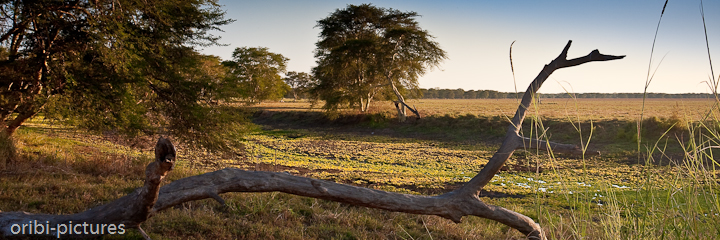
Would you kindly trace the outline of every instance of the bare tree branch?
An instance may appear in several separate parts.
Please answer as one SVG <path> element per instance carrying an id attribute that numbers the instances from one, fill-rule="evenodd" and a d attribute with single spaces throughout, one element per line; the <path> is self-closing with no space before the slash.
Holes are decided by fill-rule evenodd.
<path id="1" fill-rule="evenodd" d="M 510 157 L 516 149 L 522 148 L 525 142 L 519 135 L 521 125 L 526 115 L 526 111 L 535 95 L 540 87 L 553 71 L 562 68 L 576 66 L 585 63 L 595 61 L 604 61 L 621 59 L 626 56 L 617 56 L 600 54 L 598 50 L 594 50 L 589 54 L 583 57 L 567 60 L 567 53 L 573 40 L 569 40 L 560 55 L 549 64 L 544 67 L 530 85 L 526 91 L 506 133 L 506 136 L 499 150 L 493 156 L 485 167 L 472 179 L 459 190 L 465 194 L 472 195 L 478 195 L 480 191 L 493 177 Z M 542 144 L 535 144 L 539 146 Z"/>
<path id="2" fill-rule="evenodd" d="M 328 200 L 354 205 L 415 214 L 436 215 L 459 223 L 462 217 L 471 215 L 496 220 L 528 234 L 541 228 L 530 218 L 510 210 L 484 203 L 477 196 L 467 197 L 452 192 L 437 196 L 427 196 L 403 194 L 347 185 L 328 181 L 296 176 L 285 173 L 254 171 L 248 171 L 232 168 L 222 170 L 177 180 L 163 187 L 160 191 L 160 196 L 152 212 L 155 213 L 184 202 L 209 198 L 228 192 L 282 192 L 302 196 Z"/>
<path id="3" fill-rule="evenodd" d="M 398 100 L 394 101 L 398 115 L 400 122 L 405 122 L 407 116 L 404 110 L 405 107 L 415 114 L 418 119 L 422 118 L 421 117 L 418 111 L 414 108 L 413 108 L 406 104 L 404 98 L 395 85 L 391 77 L 390 73 L 386 73 L 386 77 L 388 80 L 390 86 L 396 96 Z M 398 104 L 402 104 L 401 106 Z M 394 57 L 393 60 L 394 62 Z"/>
<path id="4" fill-rule="evenodd" d="M 406 103 L 403 101 L 394 101 L 396 108 L 399 108 L 399 104 L 401 104 L 407 108 L 412 112 L 413 112 L 418 119 L 422 118 L 421 117 L 416 107 L 411 107 Z"/>

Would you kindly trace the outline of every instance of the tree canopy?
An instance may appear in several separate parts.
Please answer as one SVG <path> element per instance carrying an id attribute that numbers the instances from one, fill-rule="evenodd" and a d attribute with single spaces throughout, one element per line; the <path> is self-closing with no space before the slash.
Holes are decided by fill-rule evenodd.
<path id="1" fill-rule="evenodd" d="M 283 80 L 280 74 L 285 72 L 288 59 L 280 54 L 269 52 L 268 48 L 264 47 L 242 47 L 235 49 L 232 56 L 233 60 L 223 62 L 223 65 L 229 68 L 233 84 L 238 87 L 238 91 L 242 97 L 247 99 L 251 103 L 259 103 L 266 100 L 280 100 L 290 88 Z"/>
<path id="2" fill-rule="evenodd" d="M 301 97 L 303 97 L 310 88 L 314 87 L 316 83 L 314 77 L 310 74 L 303 72 L 299 72 L 291 71 L 286 74 L 286 76 L 284 79 L 285 83 L 286 83 L 290 86 L 293 97 L 296 100 Z"/>
<path id="3" fill-rule="evenodd" d="M 10 134 L 26 120 L 45 108 L 47 115 L 75 122 L 80 125 L 97 130 L 111 130 L 133 135 L 141 133 L 165 133 L 208 146 L 220 144 L 220 136 L 210 136 L 206 133 L 213 129 L 223 129 L 231 122 L 212 117 L 222 115 L 218 109 L 204 104 L 223 95 L 214 93 L 220 90 L 226 74 L 217 58 L 200 55 L 193 47 L 216 44 L 219 38 L 208 33 L 230 22 L 215 0 L 167 0 L 155 1 L 125 0 L 86 0 L 68 1 L 42 0 L 34 1 L 6 0 L 0 2 L 0 117 L 0 127 Z"/>
<path id="4" fill-rule="evenodd" d="M 325 101 L 325 108 L 331 110 L 344 106 L 359 107 L 361 111 L 366 111 L 373 99 L 389 100 L 396 96 L 401 98 L 400 93 L 405 94 L 410 91 L 418 92 L 418 78 L 423 75 L 430 69 L 439 65 L 446 57 L 446 52 L 442 50 L 437 42 L 433 41 L 434 37 L 420 27 L 415 18 L 419 16 L 416 12 L 403 12 L 398 10 L 382 8 L 367 4 L 361 5 L 349 5 L 344 9 L 339 9 L 326 18 L 319 20 L 317 24 L 321 31 L 315 54 L 318 65 L 312 70 L 318 81 L 318 85 L 311 90 L 315 97 Z"/>

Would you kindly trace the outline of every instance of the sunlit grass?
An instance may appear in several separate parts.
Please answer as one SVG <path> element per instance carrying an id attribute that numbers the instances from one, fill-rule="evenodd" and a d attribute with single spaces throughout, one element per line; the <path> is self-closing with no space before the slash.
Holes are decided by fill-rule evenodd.
<path id="1" fill-rule="evenodd" d="M 633 139 L 617 137 L 618 132 L 632 133 L 633 129 L 623 131 L 624 124 L 610 125 L 596 124 L 590 146 L 602 148 L 603 155 L 586 159 L 564 156 L 548 157 L 547 153 L 535 151 L 519 151 L 485 189 L 490 192 L 483 201 L 525 214 L 539 222 L 553 239 L 609 239 L 625 236 L 634 239 L 684 239 L 718 235 L 718 190 L 713 148 L 718 135 L 709 121 L 695 122 L 681 118 L 686 127 L 674 131 L 672 136 L 648 135 L 645 141 L 654 152 L 642 155 L 648 160 L 638 163 L 633 152 L 613 145 L 634 145 Z M 338 132 L 297 128 L 261 130 L 247 137 L 244 148 L 222 154 L 206 152 L 179 146 L 180 159 L 167 181 L 228 167 L 269 171 L 285 171 L 294 174 L 389 191 L 434 195 L 449 191 L 467 181 L 481 169 L 499 145 L 492 135 L 475 139 L 471 133 L 458 138 L 436 135 L 433 131 L 450 132 L 458 126 L 469 126 L 463 131 L 482 132 L 488 128 L 469 129 L 480 122 L 501 125 L 502 118 L 466 114 L 457 116 L 442 116 L 390 133 L 382 128 L 353 125 L 345 126 L 351 130 Z M 403 238 L 410 239 L 486 238 L 490 239 L 521 238 L 520 233 L 499 223 L 473 217 L 464 218 L 460 225 L 438 217 L 395 213 L 276 193 L 235 193 L 223 195 L 229 205 L 223 206 L 209 200 L 187 203 L 154 216 L 142 226 L 154 238 L 187 239 L 217 238 L 222 239 L 246 238 L 305 239 L 330 238 L 365 239 Z M 5 168 L 0 176 L 0 210 L 42 213 L 73 213 L 114 200 L 142 185 L 144 167 L 150 161 L 154 139 L 146 139 L 148 143 L 133 147 L 104 136 L 90 134 L 73 128 L 35 119 L 16 134 L 16 145 L 23 160 Z M 557 130 L 559 125 L 543 117 L 531 117 L 525 135 L 540 135 L 579 145 L 577 130 Z M 589 123 L 580 119 L 578 124 L 586 142 L 589 134 Z M 661 126 L 670 116 L 658 116 L 654 124 L 660 129 L 676 125 Z M 533 119 L 544 124 L 531 131 Z M 676 141 L 674 148 L 664 147 L 666 142 Z M 415 131 L 422 128 L 437 129 L 430 131 Z M 657 162 L 666 155 L 672 157 Z M 617 142 L 603 142 L 603 138 Z M 549 127 L 547 132 L 538 130 Z"/>
<path id="2" fill-rule="evenodd" d="M 592 120 L 596 121 L 615 120 L 637 120 L 639 114 L 638 110 L 642 107 L 642 99 L 621 99 L 605 98 L 597 99 L 579 98 L 575 100 L 568 98 L 561 99 L 542 99 L 538 111 L 538 115 L 551 119 L 567 120 L 566 116 L 578 117 L 581 121 Z M 513 116 L 517 107 L 517 101 L 513 99 L 409 99 L 408 104 L 416 106 L 423 117 L 450 115 L 454 117 L 470 114 L 481 116 Z M 706 109 L 714 105 L 714 99 L 660 99 L 654 98 L 646 100 L 644 114 L 646 118 L 656 117 L 661 118 L 669 118 L 673 113 L 685 115 L 691 120 L 696 121 L 703 117 Z M 272 111 L 297 111 L 301 112 L 314 111 L 318 112 L 322 110 L 319 105 L 312 107 L 309 101 L 293 102 L 287 99 L 283 102 L 265 102 L 251 107 L 261 110 Z M 369 112 L 373 113 L 380 112 L 387 112 L 394 116 L 395 109 L 392 102 L 379 101 L 372 105 Z"/>

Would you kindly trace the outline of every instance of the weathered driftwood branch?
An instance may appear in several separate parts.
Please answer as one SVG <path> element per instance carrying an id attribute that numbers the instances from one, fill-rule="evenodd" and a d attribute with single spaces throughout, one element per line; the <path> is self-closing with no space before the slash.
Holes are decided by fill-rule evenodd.
<path id="1" fill-rule="evenodd" d="M 21 212 L 0 213 L 0 234 L 9 236 L 11 224 L 35 220 L 56 223 L 79 222 L 122 223 L 129 227 L 136 227 L 155 213 L 184 202 L 208 198 L 212 198 L 224 204 L 220 194 L 228 192 L 272 192 L 276 191 L 392 211 L 440 216 L 459 223 L 463 216 L 476 216 L 498 221 L 522 232 L 530 239 L 546 239 L 541 227 L 530 218 L 514 211 L 484 203 L 478 197 L 481 190 L 500 169 L 516 149 L 531 147 L 543 149 L 549 146 L 553 151 L 582 152 L 579 148 L 571 145 L 552 143 L 524 138 L 519 135 L 521 125 L 534 94 L 551 73 L 560 68 L 575 66 L 587 62 L 620 59 L 625 56 L 613 56 L 601 54 L 596 50 L 584 57 L 566 60 L 567 52 L 571 44 L 570 40 L 560 55 L 542 70 L 527 90 L 507 132 L 506 136 L 500 148 L 493 156 L 485 167 L 469 182 L 457 190 L 437 196 L 423 196 L 394 193 L 290 175 L 285 173 L 245 171 L 231 168 L 177 180 L 161 188 L 158 197 L 157 187 L 165 174 L 172 168 L 172 161 L 160 160 L 150 164 L 146 173 L 147 178 L 145 186 L 131 194 L 108 204 L 74 215 L 38 215 Z M 156 156 L 166 156 L 166 154 L 156 152 Z"/>
<path id="2" fill-rule="evenodd" d="M 463 216 L 476 216 L 495 220 L 528 234 L 539 229 L 532 219 L 516 212 L 504 208 L 486 204 L 479 199 L 478 195 L 470 196 L 461 196 L 453 192 L 437 196 L 427 196 L 403 194 L 359 187 L 327 181 L 296 176 L 284 173 L 253 171 L 248 171 L 232 168 L 222 170 L 177 180 L 163 187 L 160 191 L 160 197 L 152 211 L 157 212 L 184 202 L 214 197 L 227 192 L 282 192 L 297 195 L 340 202 L 358 206 L 362 206 L 400 212 L 440 216 L 459 223 Z"/>
<path id="3" fill-rule="evenodd" d="M 524 138 L 519 135 L 520 127 L 526 115 L 526 111 L 538 90 L 551 73 L 558 69 L 568 67 L 576 66 L 585 63 L 596 61 L 604 61 L 620 59 L 624 58 L 625 56 L 602 55 L 598 50 L 594 50 L 589 54 L 583 57 L 567 60 L 567 53 L 571 45 L 572 41 L 568 41 L 560 55 L 549 64 L 545 66 L 539 74 L 530 85 L 524 94 L 520 104 L 507 130 L 505 138 L 499 150 L 493 156 L 485 167 L 477 175 L 461 188 L 456 190 L 464 194 L 478 195 L 480 191 L 492 178 L 512 155 L 515 150 L 523 148 L 525 143 Z M 547 146 L 547 144 L 542 144 L 534 143 L 536 147 Z M 555 145 L 557 147 L 563 149 L 568 148 Z"/>
<path id="4" fill-rule="evenodd" d="M 422 118 L 421 117 L 416 107 L 411 107 L 406 103 L 404 102 L 404 98 L 403 101 L 394 101 L 395 106 L 396 108 L 399 112 L 402 111 L 404 112 L 404 108 L 406 108 L 413 112 L 417 118 L 418 119 Z"/>

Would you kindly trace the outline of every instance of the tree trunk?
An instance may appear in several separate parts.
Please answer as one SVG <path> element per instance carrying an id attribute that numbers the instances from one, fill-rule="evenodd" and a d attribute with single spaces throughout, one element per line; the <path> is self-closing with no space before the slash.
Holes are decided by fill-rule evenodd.
<path id="1" fill-rule="evenodd" d="M 19 126 L 20 126 L 28 119 L 37 114 L 37 111 L 30 111 L 28 112 L 19 114 L 18 116 L 8 123 L 7 124 L 4 129 L 8 136 L 12 136 Z"/>
<path id="2" fill-rule="evenodd" d="M 405 110 L 405 106 L 403 105 L 398 101 L 394 101 L 394 104 L 396 108 L 398 114 L 398 118 L 399 122 L 405 122 L 407 118 L 406 112 Z"/>
<path id="3" fill-rule="evenodd" d="M 47 100 L 46 98 L 42 103 L 38 103 L 36 98 L 40 95 L 43 89 L 43 77 L 45 77 L 49 67 L 48 66 L 47 61 L 48 55 L 43 57 L 42 67 L 38 69 L 30 91 L 26 96 L 20 95 L 17 100 L 16 106 L 10 114 L 14 112 L 19 114 L 14 119 L 8 122 L 4 119 L 0 119 L 5 132 L 10 136 L 12 136 L 19 126 L 20 126 L 27 120 L 32 117 L 40 111 L 41 111 Z M 49 98 L 49 95 L 44 97 Z"/>
<path id="4" fill-rule="evenodd" d="M 370 107 L 371 102 L 374 97 L 376 93 L 377 92 L 369 92 L 368 95 L 367 102 L 365 108 L 367 110 L 369 110 L 369 105 Z"/>
<path id="5" fill-rule="evenodd" d="M 405 122 L 407 118 L 406 112 L 405 110 L 406 106 L 410 111 L 414 113 L 419 120 L 421 118 L 419 112 L 415 109 L 406 104 L 404 98 L 400 93 L 392 80 L 391 73 L 387 73 L 386 76 L 391 87 L 398 100 L 396 101 L 395 102 L 396 109 L 398 113 L 398 118 L 400 122 Z"/>
<path id="6" fill-rule="evenodd" d="M 361 112 L 365 112 L 366 110 L 366 106 L 364 102 L 362 97 L 360 97 L 359 104 L 360 102 Z"/>
<path id="7" fill-rule="evenodd" d="M 567 60 L 567 53 L 572 41 L 569 41 L 559 56 L 544 68 L 527 89 L 506 133 L 505 139 L 499 149 L 480 172 L 460 189 L 437 196 L 426 196 L 403 194 L 353 186 L 327 181 L 295 176 L 285 173 L 244 171 L 239 169 L 230 168 L 177 180 L 157 190 L 162 177 L 172 168 L 172 163 L 157 160 L 148 166 L 145 186 L 128 195 L 108 204 L 75 215 L 57 215 L 31 214 L 23 212 L 8 212 L 0 213 L 0 235 L 13 237 L 14 226 L 35 220 L 55 224 L 67 224 L 68 221 L 93 223 L 124 224 L 129 227 L 136 227 L 155 213 L 184 202 L 208 198 L 213 198 L 224 205 L 224 201 L 219 194 L 228 192 L 272 192 L 276 191 L 391 211 L 419 214 L 435 215 L 449 219 L 455 222 L 460 222 L 463 216 L 476 216 L 497 221 L 520 231 L 530 239 L 547 239 L 543 229 L 529 217 L 507 209 L 482 202 L 478 196 L 481 190 L 493 177 L 517 149 L 537 148 L 555 152 L 562 152 L 576 154 L 590 154 L 576 146 L 529 139 L 520 136 L 519 131 L 533 97 L 544 81 L 557 69 L 574 66 L 593 61 L 605 61 L 625 58 L 622 56 L 602 55 L 597 49 L 583 57 Z"/>

